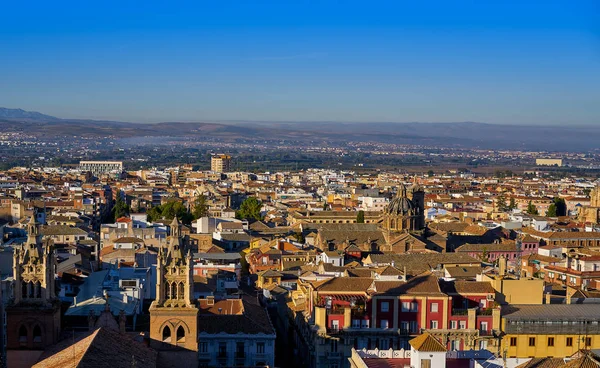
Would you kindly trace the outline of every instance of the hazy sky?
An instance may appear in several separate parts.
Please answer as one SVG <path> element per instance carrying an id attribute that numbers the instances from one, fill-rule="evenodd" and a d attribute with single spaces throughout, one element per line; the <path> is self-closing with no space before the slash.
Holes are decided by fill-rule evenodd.
<path id="1" fill-rule="evenodd" d="M 4 1 L 0 13 L 0 107 L 21 108 L 69 118 L 105 118 L 134 121 L 247 119 L 252 120 L 415 121 L 476 121 L 493 123 L 562 124 L 600 124 L 600 4 L 598 0 L 399 1 L 297 1 L 293 0 L 193 1 L 41 1 Z"/>

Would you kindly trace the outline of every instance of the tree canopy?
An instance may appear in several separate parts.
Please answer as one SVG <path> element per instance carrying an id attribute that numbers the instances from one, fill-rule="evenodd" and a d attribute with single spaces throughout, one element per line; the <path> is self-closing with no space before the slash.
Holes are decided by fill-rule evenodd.
<path id="1" fill-rule="evenodd" d="M 539 213 L 536 206 L 531 202 L 533 201 L 529 201 L 527 209 L 527 213 L 531 215 L 538 215 Z"/>
<path id="2" fill-rule="evenodd" d="M 209 207 L 206 196 L 202 194 L 198 196 L 197 196 L 193 203 L 194 208 L 192 212 L 193 218 L 194 220 L 199 218 L 206 217 L 208 216 L 209 212 Z"/>
<path id="3" fill-rule="evenodd" d="M 359 210 L 357 214 L 357 223 L 364 223 L 365 221 L 365 214 L 363 210 Z"/>
<path id="4" fill-rule="evenodd" d="M 153 207 L 147 212 L 147 216 L 149 221 L 155 221 L 163 219 L 171 221 L 176 216 L 182 223 L 186 224 L 190 224 L 193 219 L 193 215 L 189 212 L 182 202 L 173 200 L 158 206 Z"/>
<path id="5" fill-rule="evenodd" d="M 236 211 L 236 216 L 238 219 L 255 220 L 262 220 L 261 212 L 262 204 L 257 198 L 253 197 L 249 197 L 243 201 L 238 211 Z"/>
<path id="6" fill-rule="evenodd" d="M 130 209 L 126 202 L 122 197 L 120 192 L 118 192 L 115 204 L 112 209 L 113 217 L 114 221 L 115 221 L 119 218 L 125 216 L 129 214 Z"/>

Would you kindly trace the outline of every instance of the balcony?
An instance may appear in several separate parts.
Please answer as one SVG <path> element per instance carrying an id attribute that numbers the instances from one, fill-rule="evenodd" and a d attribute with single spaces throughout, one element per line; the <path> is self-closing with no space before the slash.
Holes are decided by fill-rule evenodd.
<path id="1" fill-rule="evenodd" d="M 456 316 L 467 316 L 468 314 L 468 309 L 458 309 L 453 308 L 451 312 L 451 315 Z"/>
<path id="2" fill-rule="evenodd" d="M 479 330 L 479 336 L 485 337 L 488 336 L 492 336 L 494 335 L 492 330 Z"/>
<path id="3" fill-rule="evenodd" d="M 343 328 L 337 327 L 333 327 L 335 328 L 327 328 L 327 333 L 330 335 L 335 335 L 343 333 Z"/>
<path id="4" fill-rule="evenodd" d="M 493 313 L 494 308 L 488 308 L 484 309 L 478 308 L 476 314 L 478 315 L 487 316 L 491 316 Z"/>

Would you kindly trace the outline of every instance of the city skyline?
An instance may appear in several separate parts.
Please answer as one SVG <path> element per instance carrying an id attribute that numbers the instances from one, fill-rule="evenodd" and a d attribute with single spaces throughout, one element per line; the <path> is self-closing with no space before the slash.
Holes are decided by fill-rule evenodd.
<path id="1" fill-rule="evenodd" d="M 20 4 L 7 4 L 7 18 L 0 27 L 0 44 L 4 52 L 0 63 L 6 88 L 0 91 L 1 106 L 33 110 L 63 118 L 105 119 L 131 122 L 248 120 L 253 121 L 430 122 L 472 121 L 497 124 L 552 125 L 596 125 L 600 114 L 598 84 L 598 6 L 592 2 L 532 2 L 476 4 L 433 2 L 429 6 L 386 2 L 368 8 L 357 2 L 341 5 L 329 2 L 317 5 L 272 3 L 250 4 L 185 4 L 176 9 L 149 2 L 144 9 L 110 2 L 97 6 L 67 2 L 50 6 L 40 2 L 26 11 Z"/>

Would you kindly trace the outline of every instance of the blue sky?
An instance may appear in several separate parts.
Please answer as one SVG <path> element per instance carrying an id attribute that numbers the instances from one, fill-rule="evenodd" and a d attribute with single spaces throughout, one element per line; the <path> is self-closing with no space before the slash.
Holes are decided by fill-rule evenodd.
<path id="1" fill-rule="evenodd" d="M 0 14 L 0 107 L 21 108 L 69 118 L 103 118 L 142 122 L 227 120 L 444 122 L 449 121 L 474 121 L 508 124 L 600 124 L 600 2 L 592 0 L 500 1 L 244 1 L 144 2 L 116 1 L 50 1 L 4 2 Z"/>

